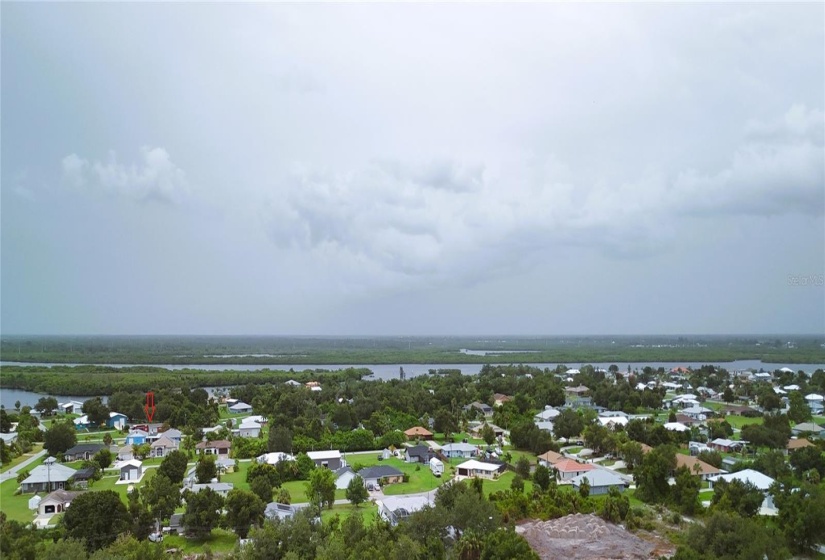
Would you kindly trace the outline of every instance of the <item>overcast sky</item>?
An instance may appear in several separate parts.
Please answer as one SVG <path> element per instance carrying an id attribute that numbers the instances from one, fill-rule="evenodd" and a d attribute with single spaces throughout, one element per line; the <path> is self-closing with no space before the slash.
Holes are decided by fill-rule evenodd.
<path id="1" fill-rule="evenodd" d="M 825 4 L 438 5 L 20 4 L 2 3 L 2 332 L 8 334 L 542 334 L 825 333 Z"/>

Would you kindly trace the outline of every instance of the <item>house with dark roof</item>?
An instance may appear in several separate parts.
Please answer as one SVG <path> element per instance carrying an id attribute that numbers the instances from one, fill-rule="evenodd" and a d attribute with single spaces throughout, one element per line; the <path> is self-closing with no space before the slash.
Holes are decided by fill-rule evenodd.
<path id="1" fill-rule="evenodd" d="M 490 405 L 476 401 L 475 401 L 463 407 L 463 410 L 466 411 L 473 409 L 485 416 L 493 416 L 493 409 Z"/>
<path id="2" fill-rule="evenodd" d="M 433 455 L 433 452 L 429 446 L 423 445 L 416 445 L 418 446 L 408 447 L 405 451 L 405 461 L 409 463 L 413 463 L 417 462 L 426 464 Z"/>
<path id="3" fill-rule="evenodd" d="M 94 479 L 95 474 L 96 470 L 95 467 L 88 467 L 77 470 L 71 478 L 72 483 L 73 487 L 83 488 L 87 488 L 90 481 Z"/>
<path id="4" fill-rule="evenodd" d="M 334 471 L 336 482 L 336 489 L 346 489 L 353 478 L 354 478 L 358 475 L 348 466 L 337 469 L 338 470 Z"/>
<path id="5" fill-rule="evenodd" d="M 368 487 L 371 485 L 377 486 L 380 484 L 391 484 L 403 482 L 403 472 L 396 468 L 388 465 L 378 465 L 378 466 L 363 468 L 357 473 Z"/>
<path id="6" fill-rule="evenodd" d="M 108 449 L 108 447 L 101 443 L 82 443 L 76 445 L 65 452 L 64 457 L 64 461 L 68 462 L 78 460 L 89 460 L 99 451 L 103 449 Z"/>

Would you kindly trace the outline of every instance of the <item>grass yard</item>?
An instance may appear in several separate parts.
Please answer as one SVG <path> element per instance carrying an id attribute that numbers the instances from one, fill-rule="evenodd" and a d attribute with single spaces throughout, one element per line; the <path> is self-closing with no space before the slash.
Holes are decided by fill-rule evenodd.
<path id="1" fill-rule="evenodd" d="M 483 480 L 483 491 L 487 496 L 495 492 L 509 490 L 513 480 L 516 475 L 513 471 L 508 471 L 495 480 Z M 529 495 L 532 491 L 533 484 L 530 480 L 525 480 L 524 489 L 525 493 Z"/>
<path id="2" fill-rule="evenodd" d="M 239 488 L 245 490 L 249 490 L 249 485 L 246 481 L 246 474 L 249 468 L 253 464 L 250 462 L 240 462 L 236 472 L 226 473 L 220 476 L 220 482 L 232 483 L 235 488 Z"/>
<path id="3" fill-rule="evenodd" d="M 309 501 L 306 496 L 306 485 L 307 481 L 304 481 L 288 481 L 281 486 L 289 491 L 291 499 L 291 503 L 306 503 Z M 335 495 L 335 500 L 341 500 L 346 499 L 346 489 L 337 489 Z"/>
<path id="4" fill-rule="evenodd" d="M 28 509 L 28 501 L 34 494 L 27 494 L 13 495 L 19 486 L 15 479 L 4 481 L 0 486 L 0 511 L 6 514 L 8 519 L 26 523 L 32 522 L 35 516 L 33 512 Z"/>
<path id="5" fill-rule="evenodd" d="M 763 419 L 761 417 L 753 418 L 746 417 L 738 415 L 728 415 L 723 418 L 734 428 L 741 429 L 743 426 L 753 424 L 761 424 Z"/>
<path id="6" fill-rule="evenodd" d="M 42 450 L 42 443 L 34 443 L 32 446 L 32 451 L 28 453 L 23 454 L 15 458 L 11 461 L 9 463 L 5 464 L 0 467 L 0 472 L 4 472 L 10 469 L 24 461 L 30 458 L 34 455 Z"/>
<path id="7" fill-rule="evenodd" d="M 204 554 L 204 547 L 208 546 L 213 553 L 220 553 L 225 554 L 230 552 L 234 549 L 238 539 L 236 535 L 230 531 L 222 529 L 213 529 L 211 535 L 205 539 L 193 539 L 175 535 L 169 535 L 165 536 L 161 545 L 164 549 L 175 548 L 181 549 L 184 554 L 196 553 L 200 554 Z"/>
<path id="8" fill-rule="evenodd" d="M 368 502 L 356 507 L 350 504 L 340 505 L 334 505 L 332 509 L 324 509 L 321 514 L 322 522 L 327 523 L 337 515 L 341 521 L 356 513 L 362 515 L 365 525 L 370 524 L 376 519 L 378 512 L 377 507 L 373 502 Z"/>
<path id="9" fill-rule="evenodd" d="M 503 449 L 504 453 L 509 452 L 512 457 L 511 464 L 515 465 L 520 457 L 526 457 L 530 461 L 531 465 L 537 465 L 537 457 L 534 453 L 527 451 L 516 450 L 512 448 Z"/>

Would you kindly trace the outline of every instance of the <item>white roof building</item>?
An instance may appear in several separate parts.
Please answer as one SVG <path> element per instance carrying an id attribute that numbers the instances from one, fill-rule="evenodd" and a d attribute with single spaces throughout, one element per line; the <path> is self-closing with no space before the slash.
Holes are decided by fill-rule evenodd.
<path id="1" fill-rule="evenodd" d="M 341 458 L 341 454 L 340 450 L 325 450 L 323 451 L 313 451 L 307 452 L 307 456 L 314 461 L 321 461 Z"/>
<path id="2" fill-rule="evenodd" d="M 534 417 L 534 421 L 539 422 L 547 421 L 551 421 L 560 415 L 560 411 L 552 407 L 547 406 L 543 411 L 537 413 Z"/>
<path id="3" fill-rule="evenodd" d="M 711 484 L 720 480 L 724 480 L 728 482 L 735 480 L 745 483 L 749 482 L 762 491 L 767 491 L 776 480 L 760 472 L 750 469 L 746 469 L 733 473 L 717 475 L 709 478 L 708 480 Z"/>
<path id="4" fill-rule="evenodd" d="M 270 452 L 257 457 L 257 463 L 266 463 L 271 465 L 275 465 L 282 461 L 294 461 L 295 457 L 294 456 L 284 452 Z"/>
<path id="5" fill-rule="evenodd" d="M 600 416 L 596 419 L 604 426 L 614 426 L 618 425 L 625 426 L 627 425 L 629 421 L 627 417 L 622 416 L 608 417 Z"/>
<path id="6" fill-rule="evenodd" d="M 689 431 L 690 428 L 683 424 L 678 422 L 669 422 L 664 424 L 664 428 L 670 431 L 682 432 Z"/>
<path id="7" fill-rule="evenodd" d="M 824 400 L 825 400 L 825 396 L 824 398 L 823 395 L 812 393 L 805 396 L 805 399 L 812 402 L 820 402 Z"/>

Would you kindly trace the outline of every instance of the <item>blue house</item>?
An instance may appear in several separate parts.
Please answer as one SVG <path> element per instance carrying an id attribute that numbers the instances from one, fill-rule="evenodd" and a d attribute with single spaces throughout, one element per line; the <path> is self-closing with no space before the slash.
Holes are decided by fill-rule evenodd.
<path id="1" fill-rule="evenodd" d="M 127 436 L 126 441 L 126 445 L 141 445 L 146 442 L 148 437 L 148 433 L 142 430 L 131 430 Z"/>
<path id="2" fill-rule="evenodd" d="M 116 412 L 110 412 L 110 416 L 106 423 L 107 427 L 122 430 L 126 424 L 128 419 L 124 414 Z"/>

